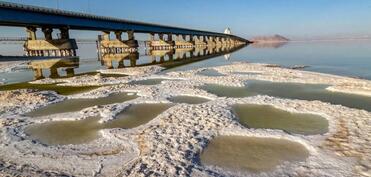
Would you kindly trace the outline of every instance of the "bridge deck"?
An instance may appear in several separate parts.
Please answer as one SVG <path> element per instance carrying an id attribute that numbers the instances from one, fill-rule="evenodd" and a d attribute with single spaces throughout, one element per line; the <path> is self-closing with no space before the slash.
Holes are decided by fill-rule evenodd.
<path id="1" fill-rule="evenodd" d="M 206 36 L 231 37 L 245 42 L 246 40 L 237 36 L 220 33 L 199 30 L 175 27 L 156 24 L 133 21 L 109 17 L 99 16 L 55 9 L 11 3 L 5 2 L 0 2 L 0 25 L 5 26 L 17 26 L 22 27 L 26 26 L 43 27 L 50 27 L 54 28 L 67 27 L 78 30 L 115 31 L 127 31 L 132 30 L 139 33 L 164 33 Z"/>

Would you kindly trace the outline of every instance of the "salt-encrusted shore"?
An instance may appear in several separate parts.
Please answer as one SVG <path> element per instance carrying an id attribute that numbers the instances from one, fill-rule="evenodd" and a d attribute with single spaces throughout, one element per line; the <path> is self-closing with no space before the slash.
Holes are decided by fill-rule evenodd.
<path id="1" fill-rule="evenodd" d="M 231 98 L 219 97 L 198 88 L 205 83 L 213 83 L 231 86 L 243 86 L 245 81 L 253 79 L 277 82 L 287 82 L 321 84 L 331 85 L 328 90 L 356 94 L 371 95 L 371 81 L 311 72 L 274 67 L 265 64 L 235 63 L 235 64 L 211 68 L 226 76 L 206 76 L 196 74 L 206 68 L 180 72 L 161 73 L 159 67 L 147 67 L 132 69 L 137 75 L 131 75 L 128 70 L 116 70 L 115 74 L 121 72 L 132 76 L 104 78 L 99 76 L 81 76 L 56 80 L 48 79 L 35 81 L 39 83 L 65 82 L 61 85 L 102 85 L 103 87 L 85 93 L 68 96 L 62 96 L 50 91 L 21 90 L 0 92 L 0 174 L 20 175 L 55 176 L 69 175 L 78 176 L 223 176 L 363 176 L 371 176 L 371 113 L 364 110 L 353 109 L 342 106 L 316 101 L 292 100 L 261 95 L 243 98 Z M 310 156 L 302 162 L 284 164 L 271 171 L 262 173 L 230 172 L 216 167 L 206 166 L 200 163 L 199 155 L 211 139 L 220 135 L 234 135 L 277 138 L 282 138 L 301 143 L 308 149 Z M 199 105 L 176 104 L 148 123 L 132 129 L 108 129 L 100 131 L 101 137 L 86 144 L 78 145 L 48 146 L 29 139 L 23 129 L 29 125 L 51 121 L 87 119 L 92 116 L 101 116 L 101 122 L 109 121 L 130 104 L 147 103 L 170 103 L 167 98 L 179 95 L 201 96 L 212 100 Z M 319 114 L 329 121 L 329 132 L 323 135 L 314 135 L 308 136 L 286 133 L 280 130 L 250 129 L 243 127 L 231 110 L 231 106 L 240 103 L 248 103 L 270 105 L 280 109 L 295 112 Z M 87 108 L 77 112 L 65 113 L 39 118 L 28 117 L 23 114 L 39 107 L 66 99 L 103 97 L 115 92 L 136 92 L 140 97 L 127 102 Z M 157 85 L 140 85 L 126 84 L 134 80 L 148 79 L 150 78 L 163 78 L 168 79 Z"/>

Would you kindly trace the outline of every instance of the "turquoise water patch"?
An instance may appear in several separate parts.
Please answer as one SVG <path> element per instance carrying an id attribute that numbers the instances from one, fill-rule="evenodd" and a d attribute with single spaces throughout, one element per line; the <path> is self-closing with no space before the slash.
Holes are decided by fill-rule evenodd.
<path id="1" fill-rule="evenodd" d="M 205 90 L 218 96 L 227 97 L 244 97 L 260 95 L 266 95 L 283 98 L 293 99 L 310 100 L 317 100 L 337 105 L 342 105 L 347 107 L 366 110 L 371 112 L 371 97 L 361 96 L 353 94 L 348 94 L 336 92 L 326 91 L 327 85 L 311 84 L 287 83 L 281 83 L 265 81 L 258 81 L 255 80 L 247 82 L 245 87 L 235 87 L 225 86 L 214 84 L 207 84 L 200 87 Z"/>

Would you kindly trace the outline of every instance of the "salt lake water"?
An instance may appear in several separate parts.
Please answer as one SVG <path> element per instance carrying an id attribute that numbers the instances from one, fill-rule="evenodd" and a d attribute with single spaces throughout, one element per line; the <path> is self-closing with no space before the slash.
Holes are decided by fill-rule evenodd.
<path id="1" fill-rule="evenodd" d="M 278 64 L 284 66 L 304 65 L 308 66 L 305 70 L 367 79 L 371 79 L 371 47 L 371 40 L 362 40 L 354 41 L 350 40 L 348 41 L 333 41 L 311 42 L 293 42 L 270 45 L 259 45 L 253 44 L 238 50 L 228 55 L 222 55 L 212 58 L 195 62 L 185 62 L 175 66 L 178 67 L 171 68 L 166 71 L 173 71 L 193 69 L 203 67 L 218 66 L 228 64 L 235 62 L 244 61 L 256 63 L 263 63 Z M 96 45 L 95 43 L 80 43 L 77 55 L 79 58 L 78 65 L 74 67 L 74 74 L 78 74 L 96 71 L 98 69 L 103 69 L 107 68 L 102 61 L 98 60 Z M 0 72 L 0 81 L 5 84 L 29 81 L 34 79 L 34 70 L 21 67 L 13 72 Z M 22 42 L 0 42 L 0 55 L 7 56 L 23 56 Z M 150 62 L 153 58 L 147 55 L 145 50 L 142 47 L 139 51 L 139 58 L 136 62 L 136 64 L 146 63 Z M 64 68 L 57 68 L 61 76 L 66 76 L 67 74 L 61 70 Z M 50 71 L 47 70 L 43 71 L 46 78 L 50 75 Z M 0 57 L 0 64 L 8 58 Z M 114 61 L 112 66 L 116 68 L 119 64 Z M 126 66 L 131 61 L 125 61 Z"/>

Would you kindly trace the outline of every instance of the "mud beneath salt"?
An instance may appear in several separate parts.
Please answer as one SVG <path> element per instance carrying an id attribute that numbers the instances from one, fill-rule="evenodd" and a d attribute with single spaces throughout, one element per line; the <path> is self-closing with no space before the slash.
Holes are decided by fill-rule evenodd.
<path id="1" fill-rule="evenodd" d="M 206 68 L 182 72 L 158 73 L 162 68 L 136 68 L 133 72 L 144 74 L 115 78 L 103 78 L 98 75 L 59 79 L 47 79 L 36 81 L 41 83 L 64 82 L 63 85 L 109 85 L 84 93 L 67 96 L 62 96 L 50 91 L 21 90 L 0 92 L 0 175 L 23 175 L 52 176 L 70 175 L 79 176 L 144 176 L 148 175 L 169 176 L 371 176 L 371 128 L 370 124 L 371 113 L 364 110 L 353 109 L 342 106 L 316 101 L 292 100 L 261 95 L 242 98 L 233 98 L 219 97 L 199 88 L 204 84 L 219 84 L 227 86 L 243 86 L 245 81 L 253 79 L 266 81 L 323 84 L 331 85 L 332 91 L 367 95 L 371 95 L 371 81 L 310 72 L 273 67 L 268 67 L 264 64 L 236 63 L 235 64 L 211 68 L 226 76 L 219 77 L 205 76 L 196 74 Z M 231 135 L 285 139 L 299 143 L 308 149 L 309 155 L 305 161 L 281 164 L 271 171 L 258 173 L 229 171 L 220 167 L 203 165 L 200 161 L 200 155 L 212 138 Z M 203 97 L 211 100 L 201 104 L 176 104 L 146 124 L 130 129 L 107 129 L 99 131 L 99 138 L 86 144 L 49 146 L 28 138 L 24 131 L 27 126 L 45 122 L 64 120 L 79 120 L 94 116 L 101 116 L 100 123 L 115 119 L 117 114 L 132 104 L 151 103 L 170 103 L 168 98 L 182 95 Z M 280 130 L 246 128 L 240 124 L 231 109 L 234 104 L 251 104 L 270 105 L 276 108 L 297 113 L 317 114 L 327 119 L 329 123 L 329 131 L 322 135 L 311 135 L 307 136 L 287 133 Z M 45 116 L 40 120 L 23 115 L 28 112 L 40 107 L 67 99 L 76 98 L 96 98 L 119 92 L 136 92 L 139 97 L 126 102 L 86 108 L 80 111 Z M 130 82 L 149 78 L 166 79 L 157 85 L 148 85 L 126 84 Z M 238 74 L 243 72 L 259 74 Z M 128 75 L 129 70 L 121 71 Z"/>

